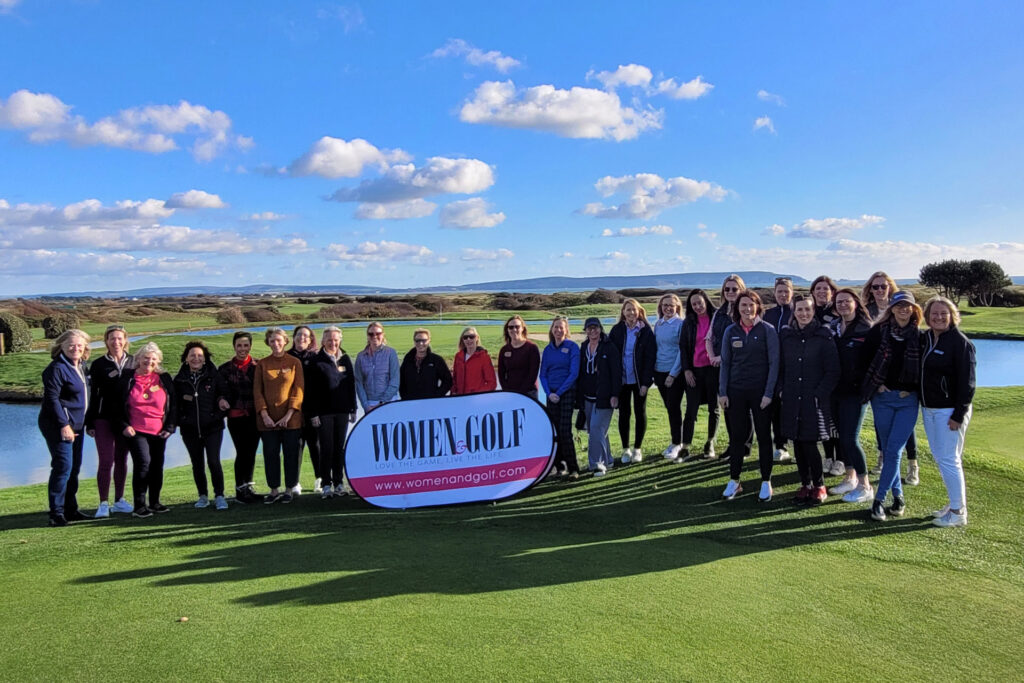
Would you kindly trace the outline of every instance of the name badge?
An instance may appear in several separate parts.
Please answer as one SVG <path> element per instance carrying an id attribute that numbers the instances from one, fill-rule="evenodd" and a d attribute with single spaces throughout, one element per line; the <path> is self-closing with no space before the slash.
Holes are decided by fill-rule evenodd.
<path id="1" fill-rule="evenodd" d="M 340 374 L 341 373 L 345 373 L 346 371 L 346 367 L 342 365 L 338 365 L 337 368 Z"/>
<path id="2" fill-rule="evenodd" d="M 186 401 L 192 401 L 193 399 L 193 395 L 189 394 L 182 394 L 182 399 Z"/>
<path id="3" fill-rule="evenodd" d="M 741 340 L 736 340 L 732 342 L 732 347 L 735 348 L 742 348 L 743 346 L 743 341 Z"/>
<path id="4" fill-rule="evenodd" d="M 504 354 L 505 357 L 508 358 L 512 357 L 512 352 L 510 351 L 506 351 Z"/>
<path id="5" fill-rule="evenodd" d="M 108 373 L 108 377 L 113 378 L 118 376 L 119 374 L 117 370 L 112 370 Z"/>
<path id="6" fill-rule="evenodd" d="M 281 373 L 284 374 L 291 372 L 291 368 L 286 367 L 281 369 Z"/>
<path id="7" fill-rule="evenodd" d="M 932 353 L 939 355 L 944 355 L 944 352 L 940 350 L 936 349 L 932 351 L 934 352 Z"/>
<path id="8" fill-rule="evenodd" d="M 156 384 L 149 390 L 154 393 L 160 392 L 161 388 L 159 384 Z"/>
<path id="9" fill-rule="evenodd" d="M 570 353 L 569 352 L 569 349 L 566 347 L 564 347 L 560 349 L 561 353 L 566 354 Z"/>

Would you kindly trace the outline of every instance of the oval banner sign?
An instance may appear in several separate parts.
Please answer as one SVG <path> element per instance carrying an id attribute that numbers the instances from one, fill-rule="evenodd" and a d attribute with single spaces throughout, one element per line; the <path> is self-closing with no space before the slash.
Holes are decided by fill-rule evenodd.
<path id="1" fill-rule="evenodd" d="M 543 407 L 531 398 L 511 392 L 491 392 L 479 394 L 431 399 L 398 401 L 381 405 L 360 420 L 352 429 L 346 442 L 345 467 L 352 490 L 369 503 L 384 508 L 406 508 L 497 500 L 514 495 L 528 488 L 546 474 L 554 459 L 555 444 L 554 429 Z"/>

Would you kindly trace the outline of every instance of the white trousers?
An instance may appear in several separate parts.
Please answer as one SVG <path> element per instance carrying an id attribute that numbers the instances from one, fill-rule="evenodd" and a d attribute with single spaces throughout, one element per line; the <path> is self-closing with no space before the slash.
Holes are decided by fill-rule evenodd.
<path id="1" fill-rule="evenodd" d="M 972 413 L 972 407 L 968 409 L 958 430 L 953 431 L 949 429 L 948 422 L 953 412 L 953 408 L 930 408 L 922 407 L 922 421 L 932 454 L 939 469 L 948 494 L 950 509 L 961 510 L 966 506 L 965 482 L 962 461 L 966 432 Z"/>

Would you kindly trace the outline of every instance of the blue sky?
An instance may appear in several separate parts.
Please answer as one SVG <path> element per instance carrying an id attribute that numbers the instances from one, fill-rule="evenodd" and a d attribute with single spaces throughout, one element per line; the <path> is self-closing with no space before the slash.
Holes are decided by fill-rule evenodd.
<path id="1" fill-rule="evenodd" d="M 877 269 L 913 278 L 923 264 L 943 258 L 992 258 L 1012 274 L 1024 274 L 1024 128 L 1024 6 L 1017 2 L 613 3 L 435 3 L 223 2 L 130 3 L 0 0 L 0 295 L 183 284 L 357 284 L 410 287 L 525 277 L 759 269 L 860 279 Z"/>

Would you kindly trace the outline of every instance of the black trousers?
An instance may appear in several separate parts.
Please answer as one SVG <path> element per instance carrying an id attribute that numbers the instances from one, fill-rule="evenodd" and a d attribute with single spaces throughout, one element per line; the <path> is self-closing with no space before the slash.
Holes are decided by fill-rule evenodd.
<path id="1" fill-rule="evenodd" d="M 708 409 L 708 441 L 713 443 L 717 434 L 719 423 L 719 408 L 717 400 L 719 377 L 719 368 L 710 365 L 702 367 L 694 367 L 693 372 L 696 382 L 694 388 L 685 383 L 685 374 L 678 379 L 685 387 L 686 403 L 686 412 L 683 425 L 682 443 L 687 445 L 692 444 L 698 412 L 701 405 L 706 405 Z"/>
<path id="2" fill-rule="evenodd" d="M 318 454 L 319 459 L 317 477 L 322 479 L 322 486 L 343 487 L 343 477 L 344 448 L 349 422 L 349 413 L 320 415 L 320 427 L 316 428 L 319 443 Z"/>
<path id="3" fill-rule="evenodd" d="M 555 430 L 557 447 L 556 458 L 556 467 L 559 462 L 564 462 L 569 472 L 579 472 L 579 468 L 573 434 L 573 412 L 575 405 L 575 389 L 570 389 L 561 396 L 558 403 L 545 403 L 545 409 Z"/>
<path id="4" fill-rule="evenodd" d="M 674 378 L 671 388 L 665 385 L 665 380 L 669 376 L 667 372 L 661 372 L 655 371 L 654 378 L 666 409 L 669 421 L 671 443 L 675 445 L 683 444 L 682 433 L 682 413 L 681 404 L 686 380 L 681 376 Z"/>
<path id="5" fill-rule="evenodd" d="M 300 429 L 274 429 L 261 432 L 265 472 L 268 486 L 272 489 L 278 489 L 281 485 L 281 469 L 282 459 L 281 454 L 283 449 L 284 483 L 286 488 L 291 489 L 299 484 L 299 470 L 301 455 L 299 449 Z"/>
<path id="6" fill-rule="evenodd" d="M 824 487 L 823 461 L 817 447 L 817 442 L 811 441 L 794 441 L 794 453 L 802 486 Z"/>
<path id="7" fill-rule="evenodd" d="M 770 406 L 772 413 L 772 420 L 773 442 L 775 449 L 784 449 L 788 440 L 782 435 L 781 422 L 781 401 L 776 398 Z"/>
<path id="8" fill-rule="evenodd" d="M 235 488 L 241 488 L 253 482 L 256 454 L 260 441 L 255 416 L 227 417 L 227 427 L 236 452 L 234 464 Z"/>
<path id="9" fill-rule="evenodd" d="M 308 447 L 310 458 L 314 473 L 314 478 L 322 478 L 319 438 L 319 429 L 312 426 L 304 417 L 303 427 L 301 429 L 299 446 L 300 450 L 300 470 L 301 468 L 301 454 L 303 448 Z"/>
<path id="10" fill-rule="evenodd" d="M 729 433 L 729 462 L 731 479 L 738 480 L 742 469 L 742 464 L 748 448 L 748 440 L 751 434 L 751 421 L 757 438 L 760 469 L 762 481 L 769 481 L 773 466 L 773 446 L 771 434 L 771 414 L 772 406 L 762 409 L 760 403 L 763 397 L 763 391 L 756 389 L 730 389 L 728 395 L 729 405 L 726 411 L 726 423 Z"/>
<path id="11" fill-rule="evenodd" d="M 162 488 L 166 443 L 166 439 L 157 436 L 137 432 L 133 437 L 128 438 L 128 445 L 133 463 L 132 488 L 135 509 L 146 507 L 148 494 L 149 507 L 154 507 L 160 503 L 160 495 Z"/>
<path id="12" fill-rule="evenodd" d="M 224 478 L 220 455 L 223 438 L 223 429 L 211 429 L 201 434 L 196 427 L 189 425 L 181 425 L 180 432 L 191 461 L 194 480 L 199 496 L 208 496 L 209 492 L 207 486 L 206 469 L 208 465 L 215 496 L 224 496 Z"/>
<path id="13" fill-rule="evenodd" d="M 629 444 L 631 414 L 635 412 L 636 422 L 635 438 L 633 444 L 633 448 L 641 448 L 647 427 L 646 406 L 646 395 L 640 396 L 640 384 L 624 384 L 619 394 L 618 417 L 618 425 L 620 438 L 623 449 L 628 448 Z"/>

